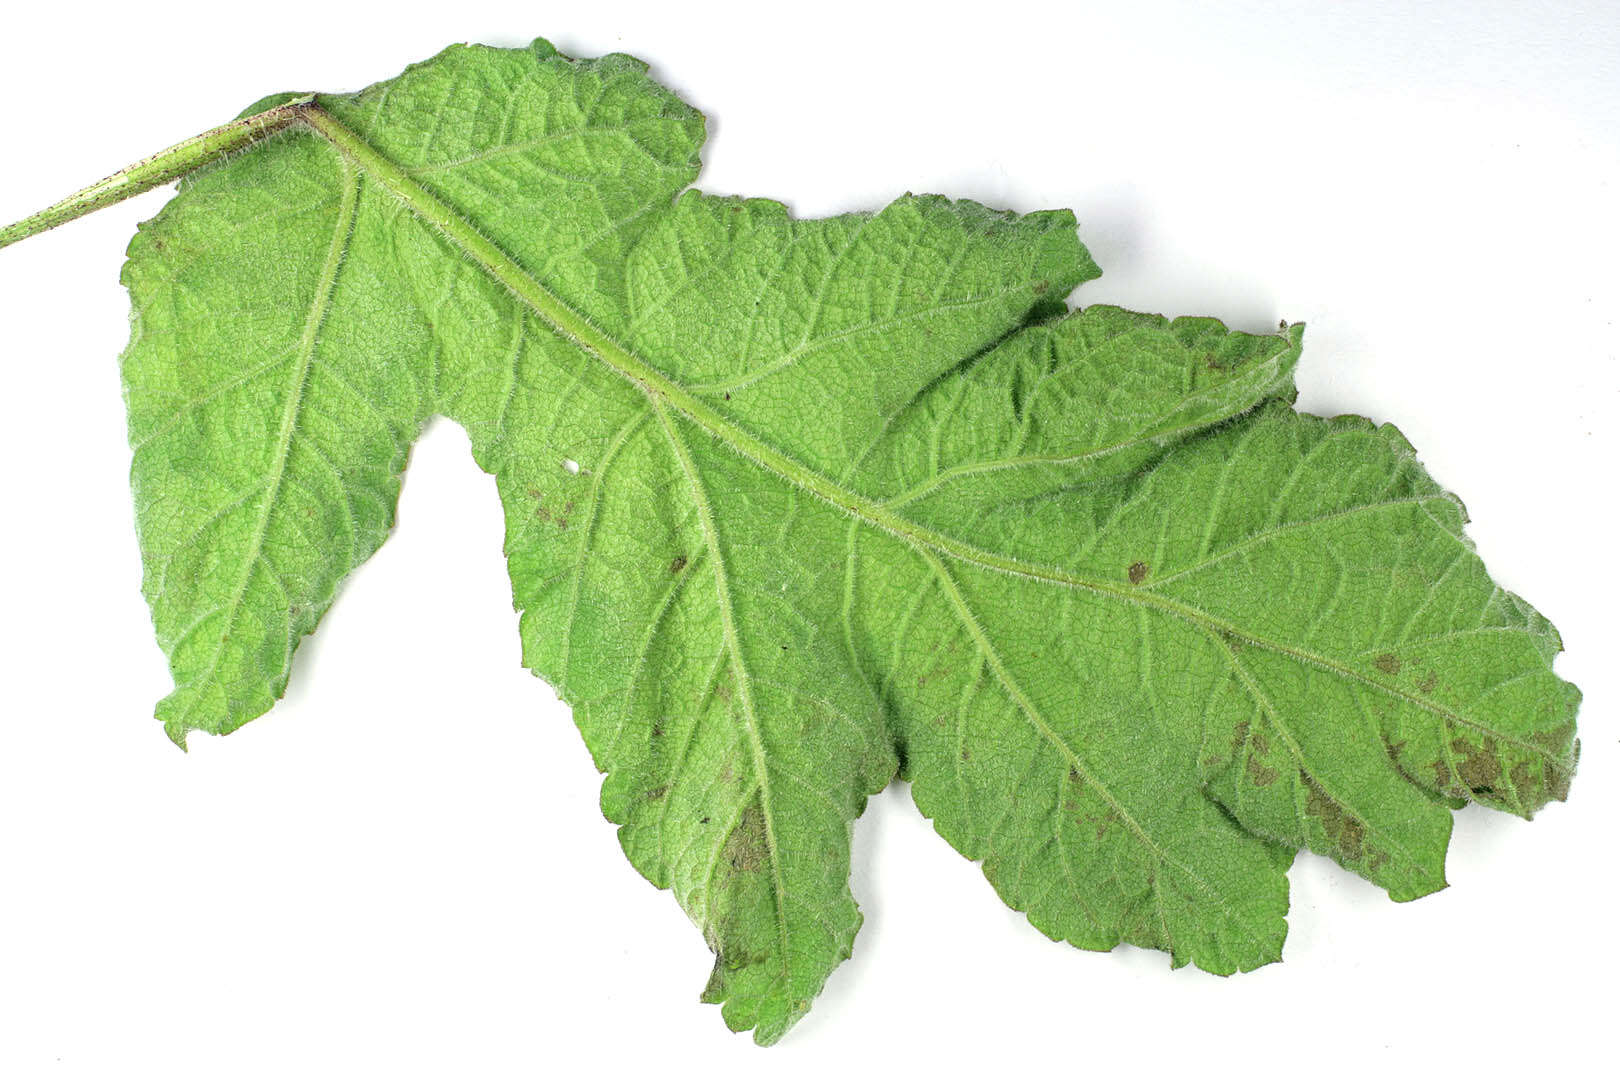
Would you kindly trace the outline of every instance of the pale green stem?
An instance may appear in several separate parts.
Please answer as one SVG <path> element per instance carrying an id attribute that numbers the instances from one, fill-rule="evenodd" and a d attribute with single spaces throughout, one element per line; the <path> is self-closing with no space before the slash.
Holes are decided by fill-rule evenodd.
<path id="1" fill-rule="evenodd" d="M 311 94 L 196 135 L 135 163 L 41 211 L 0 230 L 0 249 L 9 245 L 177 179 L 228 154 L 244 148 L 297 121 L 314 100 Z"/>

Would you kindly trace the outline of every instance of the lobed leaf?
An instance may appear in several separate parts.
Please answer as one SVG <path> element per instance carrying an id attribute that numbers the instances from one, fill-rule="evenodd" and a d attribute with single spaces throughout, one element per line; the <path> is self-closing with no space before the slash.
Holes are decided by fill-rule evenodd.
<path id="1" fill-rule="evenodd" d="M 200 174 L 133 240 L 125 273 L 136 317 L 124 364 L 146 593 L 177 687 L 157 708 L 170 737 L 228 732 L 268 709 L 285 688 L 293 649 L 389 530 L 410 443 L 436 413 L 462 424 L 499 491 L 525 663 L 568 700 L 604 780 L 602 803 L 636 869 L 678 898 L 717 955 L 705 997 L 763 1044 L 781 1037 L 851 949 L 861 918 L 848 886 L 851 823 L 903 765 L 921 811 L 1042 931 L 1089 949 L 1131 941 L 1218 973 L 1247 970 L 1280 957 L 1293 853 L 1319 851 L 1405 900 L 1442 888 L 1451 807 L 1470 799 L 1527 816 L 1568 789 L 1578 693 L 1551 672 L 1558 636 L 1527 604 L 1494 585 L 1462 532 L 1462 507 L 1427 476 L 1394 428 L 1296 414 L 1289 405 L 1303 328 L 1249 336 L 1217 323 L 1064 305 L 1071 288 L 1098 274 L 1065 211 L 1018 216 L 933 196 L 905 196 L 878 212 L 800 221 L 777 203 L 693 191 L 704 121 L 626 56 L 572 61 L 540 41 L 525 51 L 459 46 L 357 95 L 317 98 L 308 120 Z"/>

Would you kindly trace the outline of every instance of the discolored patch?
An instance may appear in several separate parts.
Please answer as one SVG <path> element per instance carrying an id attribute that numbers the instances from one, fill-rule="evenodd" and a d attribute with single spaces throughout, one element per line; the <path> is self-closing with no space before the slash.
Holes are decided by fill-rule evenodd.
<path id="1" fill-rule="evenodd" d="M 1113 825 L 1119 821 L 1119 815 L 1117 811 L 1111 808 L 1104 812 L 1087 818 L 1094 828 L 1094 839 L 1098 841 L 1102 840 Z"/>
<path id="2" fill-rule="evenodd" d="M 1495 787 L 1502 775 L 1502 767 L 1497 752 L 1497 745 L 1494 739 L 1487 735 L 1480 746 L 1476 746 L 1461 738 L 1454 739 L 1451 744 L 1452 753 L 1462 756 L 1457 768 L 1457 773 L 1462 783 L 1472 792 L 1479 794 L 1493 793 Z"/>
<path id="3" fill-rule="evenodd" d="M 1398 674 L 1402 667 L 1402 661 L 1392 653 L 1387 652 L 1378 655 L 1374 661 L 1374 666 L 1380 671 L 1386 674 L 1393 675 Z"/>
<path id="4" fill-rule="evenodd" d="M 1552 800 L 1563 801 L 1567 799 L 1574 770 L 1549 763 L 1545 768 L 1545 781 L 1547 793 Z"/>
<path id="5" fill-rule="evenodd" d="M 770 857 L 762 812 L 756 800 L 744 813 L 728 838 L 723 850 L 723 857 L 734 871 L 749 872 L 758 870 L 765 865 Z"/>
<path id="6" fill-rule="evenodd" d="M 1530 797 L 1538 785 L 1538 779 L 1532 766 L 1527 760 L 1519 759 L 1509 771 L 1509 779 L 1521 801 L 1526 801 L 1533 804 L 1536 800 Z"/>
<path id="7" fill-rule="evenodd" d="M 1358 862 L 1364 854 L 1365 825 L 1327 795 L 1305 771 L 1301 769 L 1299 776 L 1307 791 L 1306 813 L 1318 819 L 1329 843 L 1343 861 Z"/>
<path id="8" fill-rule="evenodd" d="M 1241 751 L 1247 742 L 1250 725 L 1249 720 L 1242 720 L 1234 728 L 1231 742 L 1230 751 L 1234 756 Z"/>
<path id="9" fill-rule="evenodd" d="M 1130 583 L 1134 585 L 1139 584 L 1146 578 L 1149 572 L 1148 564 L 1138 561 L 1131 564 L 1127 571 L 1127 576 Z"/>
<path id="10" fill-rule="evenodd" d="M 1454 796 L 1462 794 L 1455 784 L 1453 772 L 1449 764 L 1445 759 L 1441 758 L 1430 763 L 1434 773 L 1434 785 L 1437 790 L 1443 793 Z"/>
<path id="11" fill-rule="evenodd" d="M 681 554 L 674 557 L 670 563 L 668 568 L 670 574 L 679 574 L 688 564 L 687 555 Z"/>
<path id="12" fill-rule="evenodd" d="M 1539 748 L 1553 754 L 1562 755 L 1569 753 L 1576 724 L 1572 721 L 1551 729 L 1533 732 L 1528 737 L 1531 742 Z"/>
<path id="13" fill-rule="evenodd" d="M 921 689 L 930 683 L 951 674 L 956 669 L 949 663 L 941 663 L 924 674 L 917 677 L 916 682 L 917 689 Z"/>

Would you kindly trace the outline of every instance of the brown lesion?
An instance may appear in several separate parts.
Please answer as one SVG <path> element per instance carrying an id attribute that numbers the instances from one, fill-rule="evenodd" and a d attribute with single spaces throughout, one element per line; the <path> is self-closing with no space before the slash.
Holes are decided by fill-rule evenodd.
<path id="1" fill-rule="evenodd" d="M 1149 571 L 1149 567 L 1145 562 L 1137 561 L 1131 564 L 1127 570 L 1127 579 L 1133 585 L 1140 584 L 1148 575 Z"/>
<path id="2" fill-rule="evenodd" d="M 948 676 L 956 670 L 953 664 L 947 662 L 939 664 L 924 674 L 917 677 L 916 682 L 916 687 L 921 690 L 929 683 Z"/>
<path id="3" fill-rule="evenodd" d="M 1451 751 L 1460 758 L 1456 767 L 1457 778 L 1473 794 L 1494 794 L 1503 772 L 1496 741 L 1489 735 L 1477 746 L 1462 738 L 1454 738 L 1451 743 Z"/>
<path id="4" fill-rule="evenodd" d="M 764 816 L 756 800 L 743 814 L 729 836 L 723 849 L 722 856 L 733 871 L 750 872 L 759 870 L 767 864 L 769 857 L 769 849 L 765 832 Z"/>
<path id="5" fill-rule="evenodd" d="M 1101 841 L 1110 829 L 1121 819 L 1118 811 L 1111 807 L 1098 814 L 1090 815 L 1086 819 L 1094 828 L 1094 837 L 1095 841 Z"/>
<path id="6" fill-rule="evenodd" d="M 1247 743 L 1250 729 L 1250 721 L 1242 720 L 1234 727 L 1231 741 L 1230 752 L 1234 757 L 1239 754 Z"/>
<path id="7" fill-rule="evenodd" d="M 1264 759 L 1268 756 L 1271 748 L 1269 740 L 1263 730 L 1250 730 L 1246 721 L 1242 726 L 1246 736 L 1247 752 L 1245 756 L 1245 774 L 1250 783 L 1257 787 L 1266 787 L 1275 782 L 1279 776 L 1278 771 L 1266 764 Z"/>
<path id="8" fill-rule="evenodd" d="M 1394 653 L 1386 652 L 1378 655 L 1374 661 L 1374 666 L 1381 672 L 1388 675 L 1396 675 L 1402 670 L 1402 662 Z"/>
<path id="9" fill-rule="evenodd" d="M 1261 762 L 1258 756 L 1250 754 L 1246 763 L 1246 775 L 1250 783 L 1257 787 L 1267 787 L 1276 781 L 1279 775 L 1277 771 Z"/>
<path id="10" fill-rule="evenodd" d="M 1444 757 L 1430 763 L 1434 774 L 1433 787 L 1444 795 L 1454 798 L 1464 798 L 1465 794 L 1459 787 L 1450 764 Z"/>
<path id="11" fill-rule="evenodd" d="M 1365 853 L 1364 843 L 1366 832 L 1365 824 L 1325 792 L 1306 771 L 1300 770 L 1299 777 L 1307 792 L 1306 813 L 1319 821 L 1328 842 L 1343 861 L 1350 863 L 1360 862 Z"/>
<path id="12" fill-rule="evenodd" d="M 1531 733 L 1524 737 L 1529 747 L 1503 747 L 1497 738 L 1485 734 L 1478 743 L 1457 735 L 1451 738 L 1440 758 L 1429 763 L 1434 775 L 1434 787 L 1449 798 L 1482 802 L 1528 817 L 1547 802 L 1566 800 L 1579 747 L 1562 741 L 1571 737 L 1571 724 L 1560 730 Z"/>

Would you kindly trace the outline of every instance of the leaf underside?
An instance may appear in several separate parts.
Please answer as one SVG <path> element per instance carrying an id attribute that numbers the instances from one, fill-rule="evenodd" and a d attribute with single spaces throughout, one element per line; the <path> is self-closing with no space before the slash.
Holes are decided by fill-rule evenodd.
<path id="1" fill-rule="evenodd" d="M 573 61 L 539 41 L 526 50 L 455 47 L 359 94 L 317 98 L 331 131 L 302 124 L 192 178 L 129 246 L 134 335 L 123 360 L 145 590 L 177 687 L 157 708 L 170 737 L 228 732 L 268 709 L 284 690 L 294 648 L 390 529 L 410 443 L 434 414 L 459 422 L 499 490 L 525 662 L 568 701 L 604 780 L 602 804 L 635 868 L 678 898 L 717 956 L 705 997 L 763 1044 L 779 1039 L 850 951 L 861 918 L 848 887 L 851 823 L 900 768 L 937 830 L 1045 933 L 1093 950 L 1131 942 L 1223 974 L 1279 959 L 1291 858 L 1302 847 L 1328 856 L 1404 901 L 1442 888 L 1452 809 L 1472 800 L 1525 816 L 1568 790 L 1579 692 L 1551 671 L 1559 636 L 1530 606 L 1492 583 L 1463 531 L 1463 507 L 1427 476 L 1399 432 L 1358 418 L 1301 416 L 1290 407 L 1302 328 L 1243 335 L 1215 322 L 1064 305 L 1071 288 L 1097 274 L 1066 211 L 1016 215 L 937 197 L 902 197 L 879 212 L 800 221 L 775 201 L 713 197 L 694 190 L 705 122 L 627 56 Z"/>

